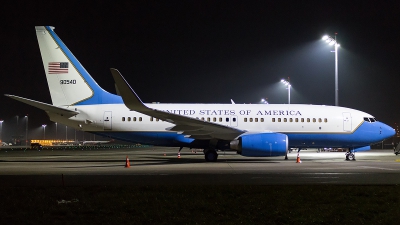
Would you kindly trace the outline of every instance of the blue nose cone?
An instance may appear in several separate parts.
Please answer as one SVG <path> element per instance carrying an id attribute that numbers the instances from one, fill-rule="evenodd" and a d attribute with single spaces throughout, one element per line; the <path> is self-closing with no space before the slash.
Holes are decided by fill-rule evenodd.
<path id="1" fill-rule="evenodd" d="M 386 139 L 391 137 L 395 135 L 395 130 L 391 127 L 383 123 L 380 123 L 381 132 L 383 139 Z"/>

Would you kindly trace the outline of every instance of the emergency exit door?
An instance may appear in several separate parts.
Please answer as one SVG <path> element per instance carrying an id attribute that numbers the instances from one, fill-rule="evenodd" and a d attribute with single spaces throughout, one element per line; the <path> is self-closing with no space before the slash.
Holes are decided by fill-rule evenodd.
<path id="1" fill-rule="evenodd" d="M 103 121 L 103 126 L 104 130 L 112 130 L 112 112 L 110 111 L 106 111 L 104 112 Z"/>

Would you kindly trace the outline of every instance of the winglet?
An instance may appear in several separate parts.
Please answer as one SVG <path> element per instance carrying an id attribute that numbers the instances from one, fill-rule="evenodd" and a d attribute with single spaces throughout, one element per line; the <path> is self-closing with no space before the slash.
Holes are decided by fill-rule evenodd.
<path id="1" fill-rule="evenodd" d="M 131 110 L 137 111 L 140 112 L 152 110 L 147 107 L 144 104 L 127 82 L 117 69 L 111 68 L 110 70 L 115 81 L 115 84 L 118 90 L 118 91 L 122 98 L 125 105 Z"/>

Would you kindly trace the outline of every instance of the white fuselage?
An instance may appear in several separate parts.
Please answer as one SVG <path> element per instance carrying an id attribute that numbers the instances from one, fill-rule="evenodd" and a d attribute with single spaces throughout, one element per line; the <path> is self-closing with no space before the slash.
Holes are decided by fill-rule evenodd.
<path id="1" fill-rule="evenodd" d="M 314 105 L 302 105 L 294 104 L 290 105 L 280 104 L 145 104 L 149 107 L 168 112 L 211 122 L 253 132 L 271 132 L 294 133 L 352 133 L 364 120 L 364 118 L 372 118 L 371 115 L 357 110 L 341 107 Z M 75 106 L 73 108 L 80 112 L 79 114 L 67 120 L 63 119 L 68 125 L 84 131 L 102 131 L 106 130 L 119 131 L 144 131 L 149 132 L 153 131 L 162 132 L 167 132 L 166 129 L 175 125 L 168 122 L 162 121 L 134 111 L 130 111 L 124 104 L 105 104 L 103 105 L 97 105 Z M 52 120 L 56 121 L 61 118 L 50 115 Z"/>

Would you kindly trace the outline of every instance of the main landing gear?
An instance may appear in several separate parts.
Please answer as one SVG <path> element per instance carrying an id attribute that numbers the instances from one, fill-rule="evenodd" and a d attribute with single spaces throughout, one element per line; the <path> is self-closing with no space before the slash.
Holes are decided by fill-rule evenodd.
<path id="1" fill-rule="evenodd" d="M 355 158 L 355 154 L 354 150 L 350 150 L 349 148 L 348 152 L 346 152 L 345 156 L 346 154 L 346 161 L 353 161 L 357 160 Z"/>
<path id="2" fill-rule="evenodd" d="M 205 160 L 208 162 L 216 162 L 218 157 L 218 154 L 215 149 L 204 149 Z"/>
<path id="3" fill-rule="evenodd" d="M 205 160 L 208 162 L 216 162 L 218 158 L 218 154 L 216 150 L 212 148 L 206 148 L 208 149 L 204 149 L 203 152 L 205 156 Z M 178 151 L 178 158 L 180 158 L 180 153 L 183 147 L 180 147 Z"/>

